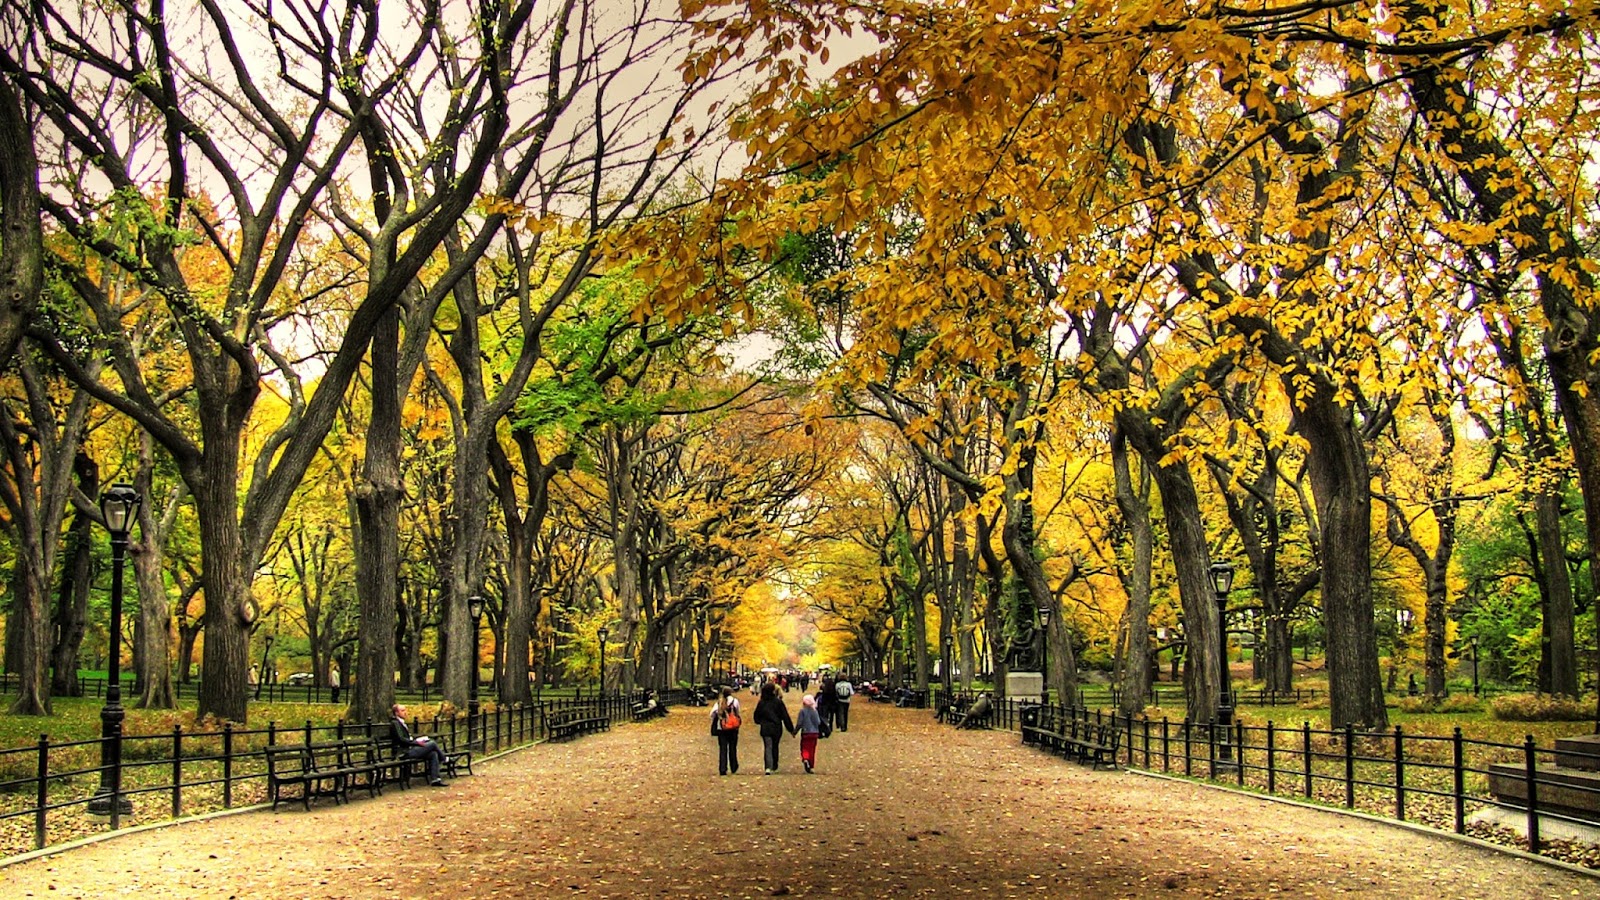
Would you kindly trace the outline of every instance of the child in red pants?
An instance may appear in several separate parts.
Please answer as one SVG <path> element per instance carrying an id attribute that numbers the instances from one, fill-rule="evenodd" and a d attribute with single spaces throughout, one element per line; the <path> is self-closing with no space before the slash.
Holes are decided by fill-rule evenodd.
<path id="1" fill-rule="evenodd" d="M 796 725 L 801 741 L 800 753 L 805 771 L 808 775 L 815 770 L 816 750 L 821 729 L 821 719 L 816 707 L 816 698 L 806 694 L 803 698 L 803 707 L 799 714 Z"/>

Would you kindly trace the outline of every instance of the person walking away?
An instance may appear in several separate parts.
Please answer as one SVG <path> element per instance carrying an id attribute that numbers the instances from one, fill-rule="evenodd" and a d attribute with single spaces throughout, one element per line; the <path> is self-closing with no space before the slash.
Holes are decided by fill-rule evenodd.
<path id="1" fill-rule="evenodd" d="M 339 701 L 341 686 L 341 677 L 340 668 L 336 662 L 330 667 L 329 679 L 331 702 L 338 703 Z"/>
<path id="2" fill-rule="evenodd" d="M 807 774 L 813 773 L 816 759 L 816 749 L 821 730 L 821 717 L 817 710 L 816 698 L 809 694 L 802 697 L 802 709 L 798 716 L 796 727 L 800 735 L 800 752 L 804 769 Z"/>
<path id="3" fill-rule="evenodd" d="M 724 686 L 721 690 L 719 700 L 712 705 L 711 718 L 711 732 L 717 738 L 719 755 L 718 760 L 719 775 L 737 774 L 739 766 L 737 750 L 740 722 L 740 705 L 731 688 Z"/>
<path id="4" fill-rule="evenodd" d="M 835 693 L 838 703 L 835 717 L 837 728 L 840 732 L 847 732 L 851 699 L 854 693 L 854 688 L 847 676 L 841 676 L 835 685 Z"/>
<path id="5" fill-rule="evenodd" d="M 409 759 L 425 759 L 430 787 L 446 787 L 441 777 L 441 767 L 445 761 L 445 753 L 438 743 L 426 736 L 412 736 L 405 720 L 407 709 L 399 703 L 392 705 L 391 730 L 391 738 L 392 744 L 397 753 Z"/>
<path id="6" fill-rule="evenodd" d="M 758 726 L 764 748 L 765 774 L 769 775 L 778 772 L 780 744 L 785 731 L 793 734 L 796 730 L 775 682 L 769 681 L 761 688 L 761 695 L 753 716 L 755 722 Z"/>
<path id="7" fill-rule="evenodd" d="M 821 721 L 821 737 L 826 738 L 831 735 L 834 725 L 837 706 L 837 699 L 834 680 L 830 675 L 820 679 L 815 696 L 818 711 Z"/>

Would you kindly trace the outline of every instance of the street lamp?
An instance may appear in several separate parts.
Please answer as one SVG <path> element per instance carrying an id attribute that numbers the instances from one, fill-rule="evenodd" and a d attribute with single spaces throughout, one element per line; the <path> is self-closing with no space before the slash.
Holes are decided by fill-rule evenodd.
<path id="1" fill-rule="evenodd" d="M 1234 712 L 1227 658 L 1226 602 L 1233 585 L 1235 570 L 1231 563 L 1223 561 L 1211 563 L 1210 570 L 1212 585 L 1216 594 L 1218 617 L 1218 657 L 1220 677 L 1220 691 L 1217 712 L 1217 722 L 1222 731 L 1222 738 L 1219 749 L 1219 760 L 1228 764 L 1232 763 L 1231 731 Z"/>
<path id="2" fill-rule="evenodd" d="M 474 742 L 474 730 L 480 710 L 479 700 L 480 660 L 481 618 L 484 608 L 484 596 L 475 594 L 468 597 L 468 610 L 473 624 L 472 661 L 468 708 L 469 717 L 468 728 L 468 745 L 472 746 Z"/>
<path id="3" fill-rule="evenodd" d="M 256 680 L 257 681 L 254 699 L 259 701 L 262 687 L 268 680 L 268 662 L 270 658 L 271 649 L 275 636 L 269 633 L 265 638 L 262 661 Z"/>
<path id="4" fill-rule="evenodd" d="M 1049 674 L 1048 663 L 1048 642 L 1049 626 L 1053 611 L 1053 603 L 1049 598 L 1040 603 L 1037 609 L 1041 632 L 1041 655 L 1040 662 L 1042 678 L 1041 697 L 1041 702 L 1048 703 L 1049 691 L 1048 678 Z"/>
<path id="5" fill-rule="evenodd" d="M 951 694 L 953 690 L 953 637 L 948 634 L 944 637 L 941 672 L 944 691 L 947 696 Z"/>
<path id="6" fill-rule="evenodd" d="M 111 538 L 112 560 L 112 589 L 109 631 L 108 687 L 101 715 L 102 734 L 100 786 L 88 804 L 89 815 L 110 816 L 112 829 L 119 828 L 121 816 L 132 814 L 131 800 L 121 794 L 122 756 L 122 730 L 125 713 L 121 704 L 120 645 L 123 583 L 122 574 L 129 538 L 142 498 L 132 485 L 117 482 L 101 496 L 100 505 L 104 521 Z"/>
<path id="7" fill-rule="evenodd" d="M 605 656 L 606 646 L 609 636 L 609 629 L 602 625 L 597 632 L 599 647 L 599 695 L 604 698 L 605 676 Z"/>
<path id="8" fill-rule="evenodd" d="M 667 672 L 669 660 L 669 648 L 664 644 L 658 647 L 658 672 L 659 690 L 665 693 L 669 688 L 668 672 Z"/>

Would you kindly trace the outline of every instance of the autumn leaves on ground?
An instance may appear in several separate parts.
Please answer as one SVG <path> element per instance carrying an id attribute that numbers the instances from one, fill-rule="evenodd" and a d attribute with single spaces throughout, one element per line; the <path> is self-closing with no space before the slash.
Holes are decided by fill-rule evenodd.
<path id="1" fill-rule="evenodd" d="M 934 722 L 929 712 L 856 702 L 850 730 L 822 742 L 816 775 L 801 773 L 797 741 L 786 740 L 781 774 L 763 777 L 757 735 L 743 735 L 739 776 L 719 778 L 704 709 L 679 708 L 667 718 L 561 744 L 542 744 L 487 762 L 446 790 L 411 789 L 344 805 L 247 813 L 120 837 L 12 867 L 4 873 L 9 897 L 236 897 L 293 898 L 633 896 L 1043 897 L 1332 895 L 1356 892 L 1400 897 L 1595 896 L 1599 880 L 1441 838 L 1183 783 L 1119 772 L 1095 772 L 1022 746 L 1013 732 L 958 731 Z"/>

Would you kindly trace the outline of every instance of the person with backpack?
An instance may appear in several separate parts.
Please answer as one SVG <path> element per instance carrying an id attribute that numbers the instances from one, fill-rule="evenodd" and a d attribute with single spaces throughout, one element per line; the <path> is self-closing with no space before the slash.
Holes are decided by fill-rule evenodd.
<path id="1" fill-rule="evenodd" d="M 847 732 L 851 698 L 853 697 L 854 689 L 847 676 L 841 676 L 836 683 L 835 692 L 838 704 L 835 713 L 835 721 L 839 732 Z"/>
<path id="2" fill-rule="evenodd" d="M 719 775 L 737 774 L 739 766 L 737 751 L 739 728 L 742 723 L 740 719 L 740 705 L 731 688 L 724 686 L 721 690 L 720 698 L 711 708 L 711 734 L 717 738 L 719 747 Z"/>
<path id="3" fill-rule="evenodd" d="M 753 716 L 755 722 L 758 726 L 764 747 L 765 775 L 777 773 L 779 765 L 779 749 L 784 732 L 795 733 L 796 729 L 775 682 L 770 681 L 762 686 L 761 696 Z"/>

